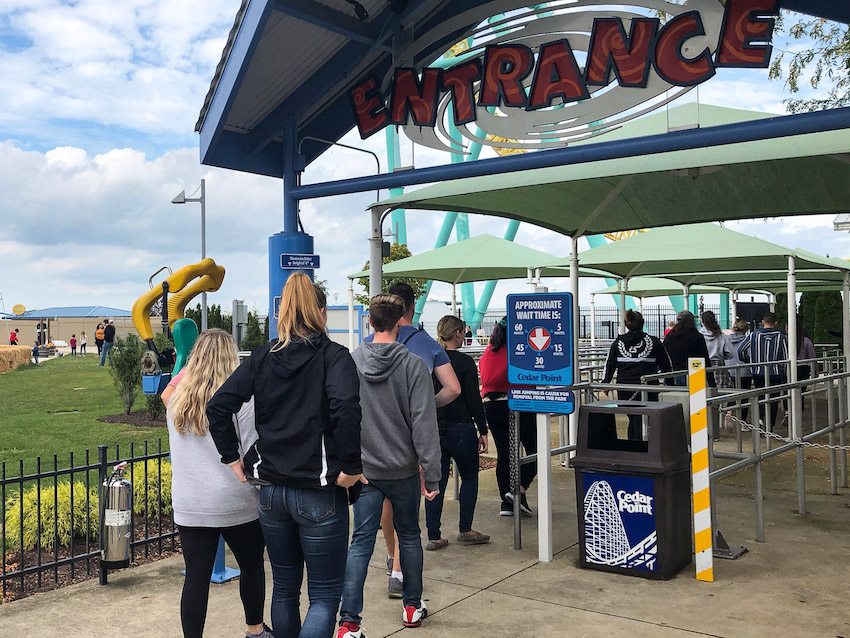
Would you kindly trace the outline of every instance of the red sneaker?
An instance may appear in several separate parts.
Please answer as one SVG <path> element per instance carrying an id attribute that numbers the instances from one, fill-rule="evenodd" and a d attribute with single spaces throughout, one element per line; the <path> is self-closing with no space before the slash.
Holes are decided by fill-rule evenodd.
<path id="1" fill-rule="evenodd" d="M 347 621 L 342 623 L 338 630 L 336 638 L 366 638 L 359 624 Z"/>
<path id="2" fill-rule="evenodd" d="M 424 603 L 421 603 L 421 607 L 417 608 L 413 606 L 405 606 L 403 613 L 403 623 L 405 627 L 414 628 L 421 626 L 423 620 L 428 614 L 427 609 Z"/>

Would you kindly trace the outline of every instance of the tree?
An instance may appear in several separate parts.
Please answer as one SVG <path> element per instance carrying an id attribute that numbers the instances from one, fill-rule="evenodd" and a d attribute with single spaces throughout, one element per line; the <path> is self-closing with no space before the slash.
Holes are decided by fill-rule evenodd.
<path id="1" fill-rule="evenodd" d="M 133 405 L 141 382 L 141 361 L 147 346 L 134 334 L 130 334 L 123 338 L 116 338 L 114 345 L 110 351 L 109 364 L 111 373 L 115 384 L 125 408 L 125 414 L 130 414 Z"/>
<path id="2" fill-rule="evenodd" d="M 261 329 L 257 313 L 248 311 L 248 323 L 245 335 L 239 345 L 241 350 L 252 350 L 268 342 L 267 329 L 264 335 L 264 329 Z"/>
<path id="3" fill-rule="evenodd" d="M 775 299 L 775 308 L 774 312 L 777 317 L 777 326 L 780 328 L 784 328 L 788 322 L 788 306 L 787 299 L 788 301 L 787 293 L 777 293 Z"/>
<path id="4" fill-rule="evenodd" d="M 841 292 L 837 291 L 824 291 L 819 294 L 816 304 L 815 313 L 814 333 L 811 338 L 814 343 L 839 343 L 841 339 L 830 332 L 842 333 L 843 311 Z"/>
<path id="5" fill-rule="evenodd" d="M 232 332 L 232 317 L 222 311 L 221 305 L 217 304 L 210 304 L 208 307 L 207 318 L 208 328 L 218 328 L 230 333 Z M 193 320 L 200 329 L 202 322 L 201 323 L 202 312 L 200 302 L 193 308 L 186 306 L 185 313 L 185 317 Z"/>
<path id="6" fill-rule="evenodd" d="M 816 304 L 820 291 L 806 291 L 802 293 L 798 313 L 806 334 L 811 338 L 815 331 Z"/>
<path id="7" fill-rule="evenodd" d="M 805 73 L 811 70 L 811 79 L 807 82 L 815 89 L 819 88 L 824 81 L 834 84 L 825 98 L 799 99 L 790 98 L 783 101 L 791 113 L 796 113 L 831 109 L 850 105 L 850 27 L 816 18 L 803 18 L 789 28 L 788 35 L 796 41 L 811 41 L 811 47 L 800 51 L 780 51 L 771 65 L 769 75 L 770 79 L 783 80 L 792 94 L 799 93 L 802 84 L 806 82 Z M 788 60 L 787 72 L 782 66 Z M 778 30 L 781 24 L 781 20 L 777 25 Z"/>
<path id="8" fill-rule="evenodd" d="M 382 279 L 382 292 L 388 291 L 391 286 L 396 283 L 401 282 L 409 284 L 413 290 L 416 300 L 425 293 L 426 280 L 417 278 L 393 277 Z M 383 257 L 383 264 L 387 264 L 402 259 L 413 256 L 406 244 L 399 244 L 395 243 L 391 245 L 389 257 Z M 358 282 L 365 290 L 364 294 L 356 295 L 357 302 L 367 306 L 372 295 L 369 286 L 369 276 L 359 278 Z M 368 270 L 371 262 L 367 261 L 362 270 Z"/>

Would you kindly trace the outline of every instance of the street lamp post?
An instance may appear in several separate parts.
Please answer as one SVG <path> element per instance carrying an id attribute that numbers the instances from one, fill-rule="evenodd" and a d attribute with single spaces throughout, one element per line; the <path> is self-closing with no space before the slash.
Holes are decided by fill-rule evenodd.
<path id="1" fill-rule="evenodd" d="M 172 200 L 172 204 L 184 204 L 188 202 L 196 202 L 200 203 L 201 209 L 201 256 L 202 260 L 206 258 L 205 221 L 205 179 L 201 179 L 200 188 L 200 196 L 196 198 L 185 196 L 185 189 Z M 201 299 L 201 332 L 207 330 L 207 293 L 203 291 Z"/>

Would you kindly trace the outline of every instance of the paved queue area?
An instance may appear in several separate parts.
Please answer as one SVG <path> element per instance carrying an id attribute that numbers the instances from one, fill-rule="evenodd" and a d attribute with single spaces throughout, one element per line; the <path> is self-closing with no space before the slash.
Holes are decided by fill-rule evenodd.
<path id="1" fill-rule="evenodd" d="M 773 459 L 764 466 L 766 543 L 753 542 L 752 478 L 749 472 L 733 476 L 718 487 L 718 525 L 730 542 L 746 544 L 750 552 L 737 561 L 716 560 L 714 584 L 696 582 L 692 564 L 671 581 L 663 582 L 579 569 L 573 470 L 553 466 L 554 537 L 555 559 L 551 564 L 537 563 L 536 519 L 523 518 L 523 550 L 513 550 L 513 520 L 499 515 L 494 470 L 483 471 L 474 528 L 493 536 L 490 545 L 464 547 L 453 542 L 443 550 L 425 553 L 425 599 L 431 613 L 420 629 L 402 630 L 400 601 L 387 599 L 382 537 L 378 541 L 366 585 L 364 629 L 369 638 L 396 635 L 405 630 L 423 638 L 481 636 L 512 638 L 610 636 L 850 636 L 850 605 L 847 592 L 850 581 L 850 489 L 832 497 L 828 493 L 828 460 L 823 450 L 806 450 L 809 514 L 797 516 L 793 454 Z M 49 635 L 114 638 L 118 634 L 137 637 L 180 636 L 179 616 L 182 558 L 175 557 L 111 575 L 108 587 L 99 587 L 95 580 L 0 606 L 0 635 L 22 638 Z M 206 635 L 212 638 L 244 636 L 237 582 L 211 586 Z M 448 536 L 457 518 L 457 503 L 446 500 L 443 534 Z M 537 501 L 534 486 L 529 493 L 532 504 Z M 271 574 L 266 582 L 270 596 Z"/>

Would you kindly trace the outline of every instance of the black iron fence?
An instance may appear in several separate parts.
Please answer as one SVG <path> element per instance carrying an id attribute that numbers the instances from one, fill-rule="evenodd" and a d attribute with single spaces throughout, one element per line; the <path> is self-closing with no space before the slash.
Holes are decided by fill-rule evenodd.
<path id="1" fill-rule="evenodd" d="M 7 468 L 7 463 L 0 464 L 0 501 L 3 505 L 0 515 L 0 590 L 3 600 L 10 600 L 93 577 L 100 574 L 101 528 L 99 494 L 112 466 L 122 462 L 128 462 L 126 475 L 132 486 L 131 530 L 130 564 L 147 561 L 178 549 L 177 533 L 171 515 L 171 464 L 159 438 L 154 452 L 146 440 L 143 445 L 130 444 L 123 454 L 120 447 L 98 446 L 96 461 L 87 449 L 82 460 L 70 453 L 67 467 L 60 466 L 58 454 L 45 466 L 41 457 L 36 458 L 35 473 L 25 474 L 23 460 L 19 461 L 17 471 Z"/>

